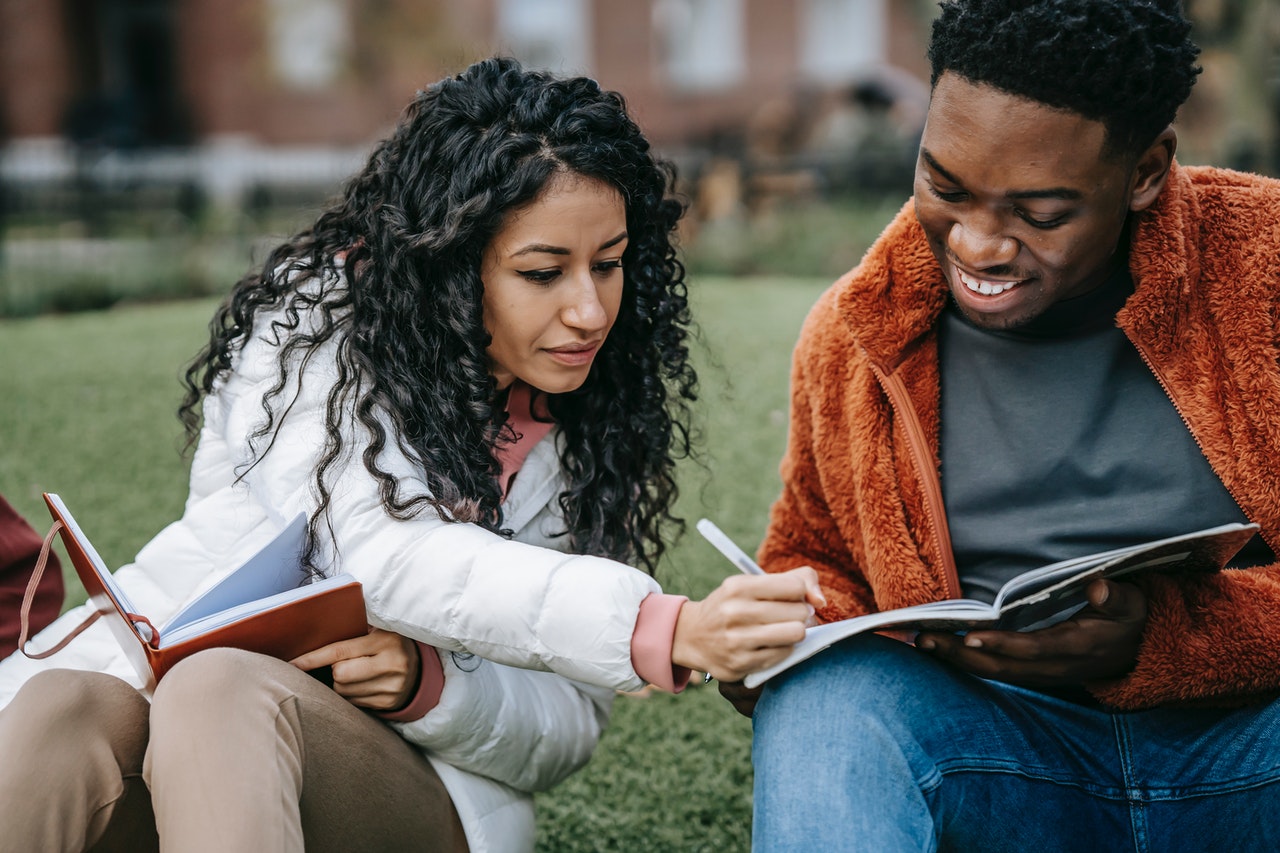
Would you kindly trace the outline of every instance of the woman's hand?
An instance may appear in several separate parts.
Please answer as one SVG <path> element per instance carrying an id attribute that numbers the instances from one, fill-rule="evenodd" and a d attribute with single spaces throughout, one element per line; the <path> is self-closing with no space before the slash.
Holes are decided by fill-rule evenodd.
<path id="1" fill-rule="evenodd" d="M 916 639 L 916 647 L 980 677 L 1035 688 L 1079 685 L 1089 681 L 1118 677 L 1132 670 L 1136 663 L 1147 615 L 1146 598 L 1140 589 L 1132 584 L 1097 579 L 1087 589 L 1088 606 L 1070 619 L 1047 628 L 1029 632 L 997 631 L 972 631 L 964 636 L 924 631 Z"/>
<path id="2" fill-rule="evenodd" d="M 392 711 L 404 707 L 410 700 L 419 682 L 421 663 L 416 644 L 410 639 L 395 633 L 371 627 L 368 635 L 327 645 L 292 660 L 291 664 L 305 671 L 327 666 L 332 667 L 333 689 L 357 707 L 378 711 Z"/>
<path id="3" fill-rule="evenodd" d="M 721 681 L 733 682 L 783 659 L 795 644 L 803 639 L 806 625 L 816 608 L 826 604 L 813 568 L 803 567 L 782 573 L 761 576 L 749 575 L 732 575 L 702 601 L 687 601 L 681 609 L 676 625 L 672 650 L 673 663 L 710 674 Z"/>

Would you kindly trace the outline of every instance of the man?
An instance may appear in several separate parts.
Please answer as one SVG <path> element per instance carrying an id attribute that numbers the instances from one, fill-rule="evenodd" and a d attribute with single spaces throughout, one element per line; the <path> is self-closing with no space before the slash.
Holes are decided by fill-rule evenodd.
<path id="1" fill-rule="evenodd" d="M 914 196 L 857 268 L 834 285 L 810 313 L 794 357 L 790 443 L 760 562 L 770 572 L 811 564 L 823 580 L 827 620 L 962 595 L 988 599 L 1006 578 L 1036 565 L 1234 521 L 1255 521 L 1262 529 L 1229 570 L 1206 578 L 1145 577 L 1132 583 L 1096 581 L 1087 608 L 1068 622 L 1034 632 L 921 633 L 913 646 L 873 634 L 843 643 L 768 682 L 761 694 L 723 684 L 725 695 L 754 717 L 755 845 L 761 850 L 1276 850 L 1280 842 L 1280 486 L 1280 183 L 1254 176 L 1177 165 L 1172 121 L 1199 71 L 1178 0 L 948 0 L 933 28 L 932 97 L 918 159 Z"/>

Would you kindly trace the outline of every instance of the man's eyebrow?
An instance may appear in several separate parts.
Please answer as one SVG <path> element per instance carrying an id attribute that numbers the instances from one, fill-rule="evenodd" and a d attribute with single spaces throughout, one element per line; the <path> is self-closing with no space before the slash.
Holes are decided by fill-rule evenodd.
<path id="1" fill-rule="evenodd" d="M 927 149 L 921 147 L 921 156 L 925 160 L 932 170 L 936 172 L 949 182 L 962 187 L 962 182 L 960 181 L 940 164 Z"/>
<path id="2" fill-rule="evenodd" d="M 568 255 L 572 253 L 567 248 L 545 244 L 535 243 L 527 245 L 512 253 L 512 257 L 538 253 L 557 255 Z M 623 231 L 600 246 L 597 251 L 602 251 L 616 245 L 628 237 L 627 231 Z"/>
<path id="3" fill-rule="evenodd" d="M 1005 197 L 1014 200 L 1041 199 L 1052 199 L 1076 201 L 1083 199 L 1083 194 L 1078 190 L 1067 187 L 1053 187 L 1053 188 L 1013 191 L 1006 193 Z M 927 150 L 922 148 L 921 155 L 931 168 L 949 182 L 963 187 L 962 182 L 944 168 Z"/>
<path id="4" fill-rule="evenodd" d="M 1035 199 L 1053 199 L 1075 201 L 1081 200 L 1084 196 L 1080 191 L 1065 187 L 1055 187 L 1041 190 L 1034 190 L 1018 191 L 1007 193 L 1006 197 L 1014 200 Z"/>

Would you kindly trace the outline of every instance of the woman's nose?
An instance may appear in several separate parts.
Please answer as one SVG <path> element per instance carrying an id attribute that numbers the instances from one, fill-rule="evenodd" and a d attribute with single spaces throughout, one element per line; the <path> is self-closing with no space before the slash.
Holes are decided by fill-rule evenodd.
<path id="1" fill-rule="evenodd" d="M 562 310 L 562 317 L 567 326 L 590 333 L 598 332 L 608 325 L 608 316 L 600 297 L 597 284 L 589 274 L 578 278 L 570 292 L 570 296 Z"/>

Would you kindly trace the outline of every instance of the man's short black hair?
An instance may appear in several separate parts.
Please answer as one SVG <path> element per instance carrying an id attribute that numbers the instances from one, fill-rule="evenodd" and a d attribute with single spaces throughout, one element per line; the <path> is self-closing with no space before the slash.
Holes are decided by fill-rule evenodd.
<path id="1" fill-rule="evenodd" d="M 945 0 L 933 27 L 928 54 L 931 65 L 931 86 L 948 70 L 972 82 L 990 85 L 1008 93 L 1085 116 L 1106 125 L 1108 147 L 1112 153 L 1136 155 L 1146 148 L 1173 120 L 1180 105 L 1187 99 L 1200 68 L 1194 63 L 1200 49 L 1188 38 L 1191 26 L 1182 13 L 1180 0 Z"/>

